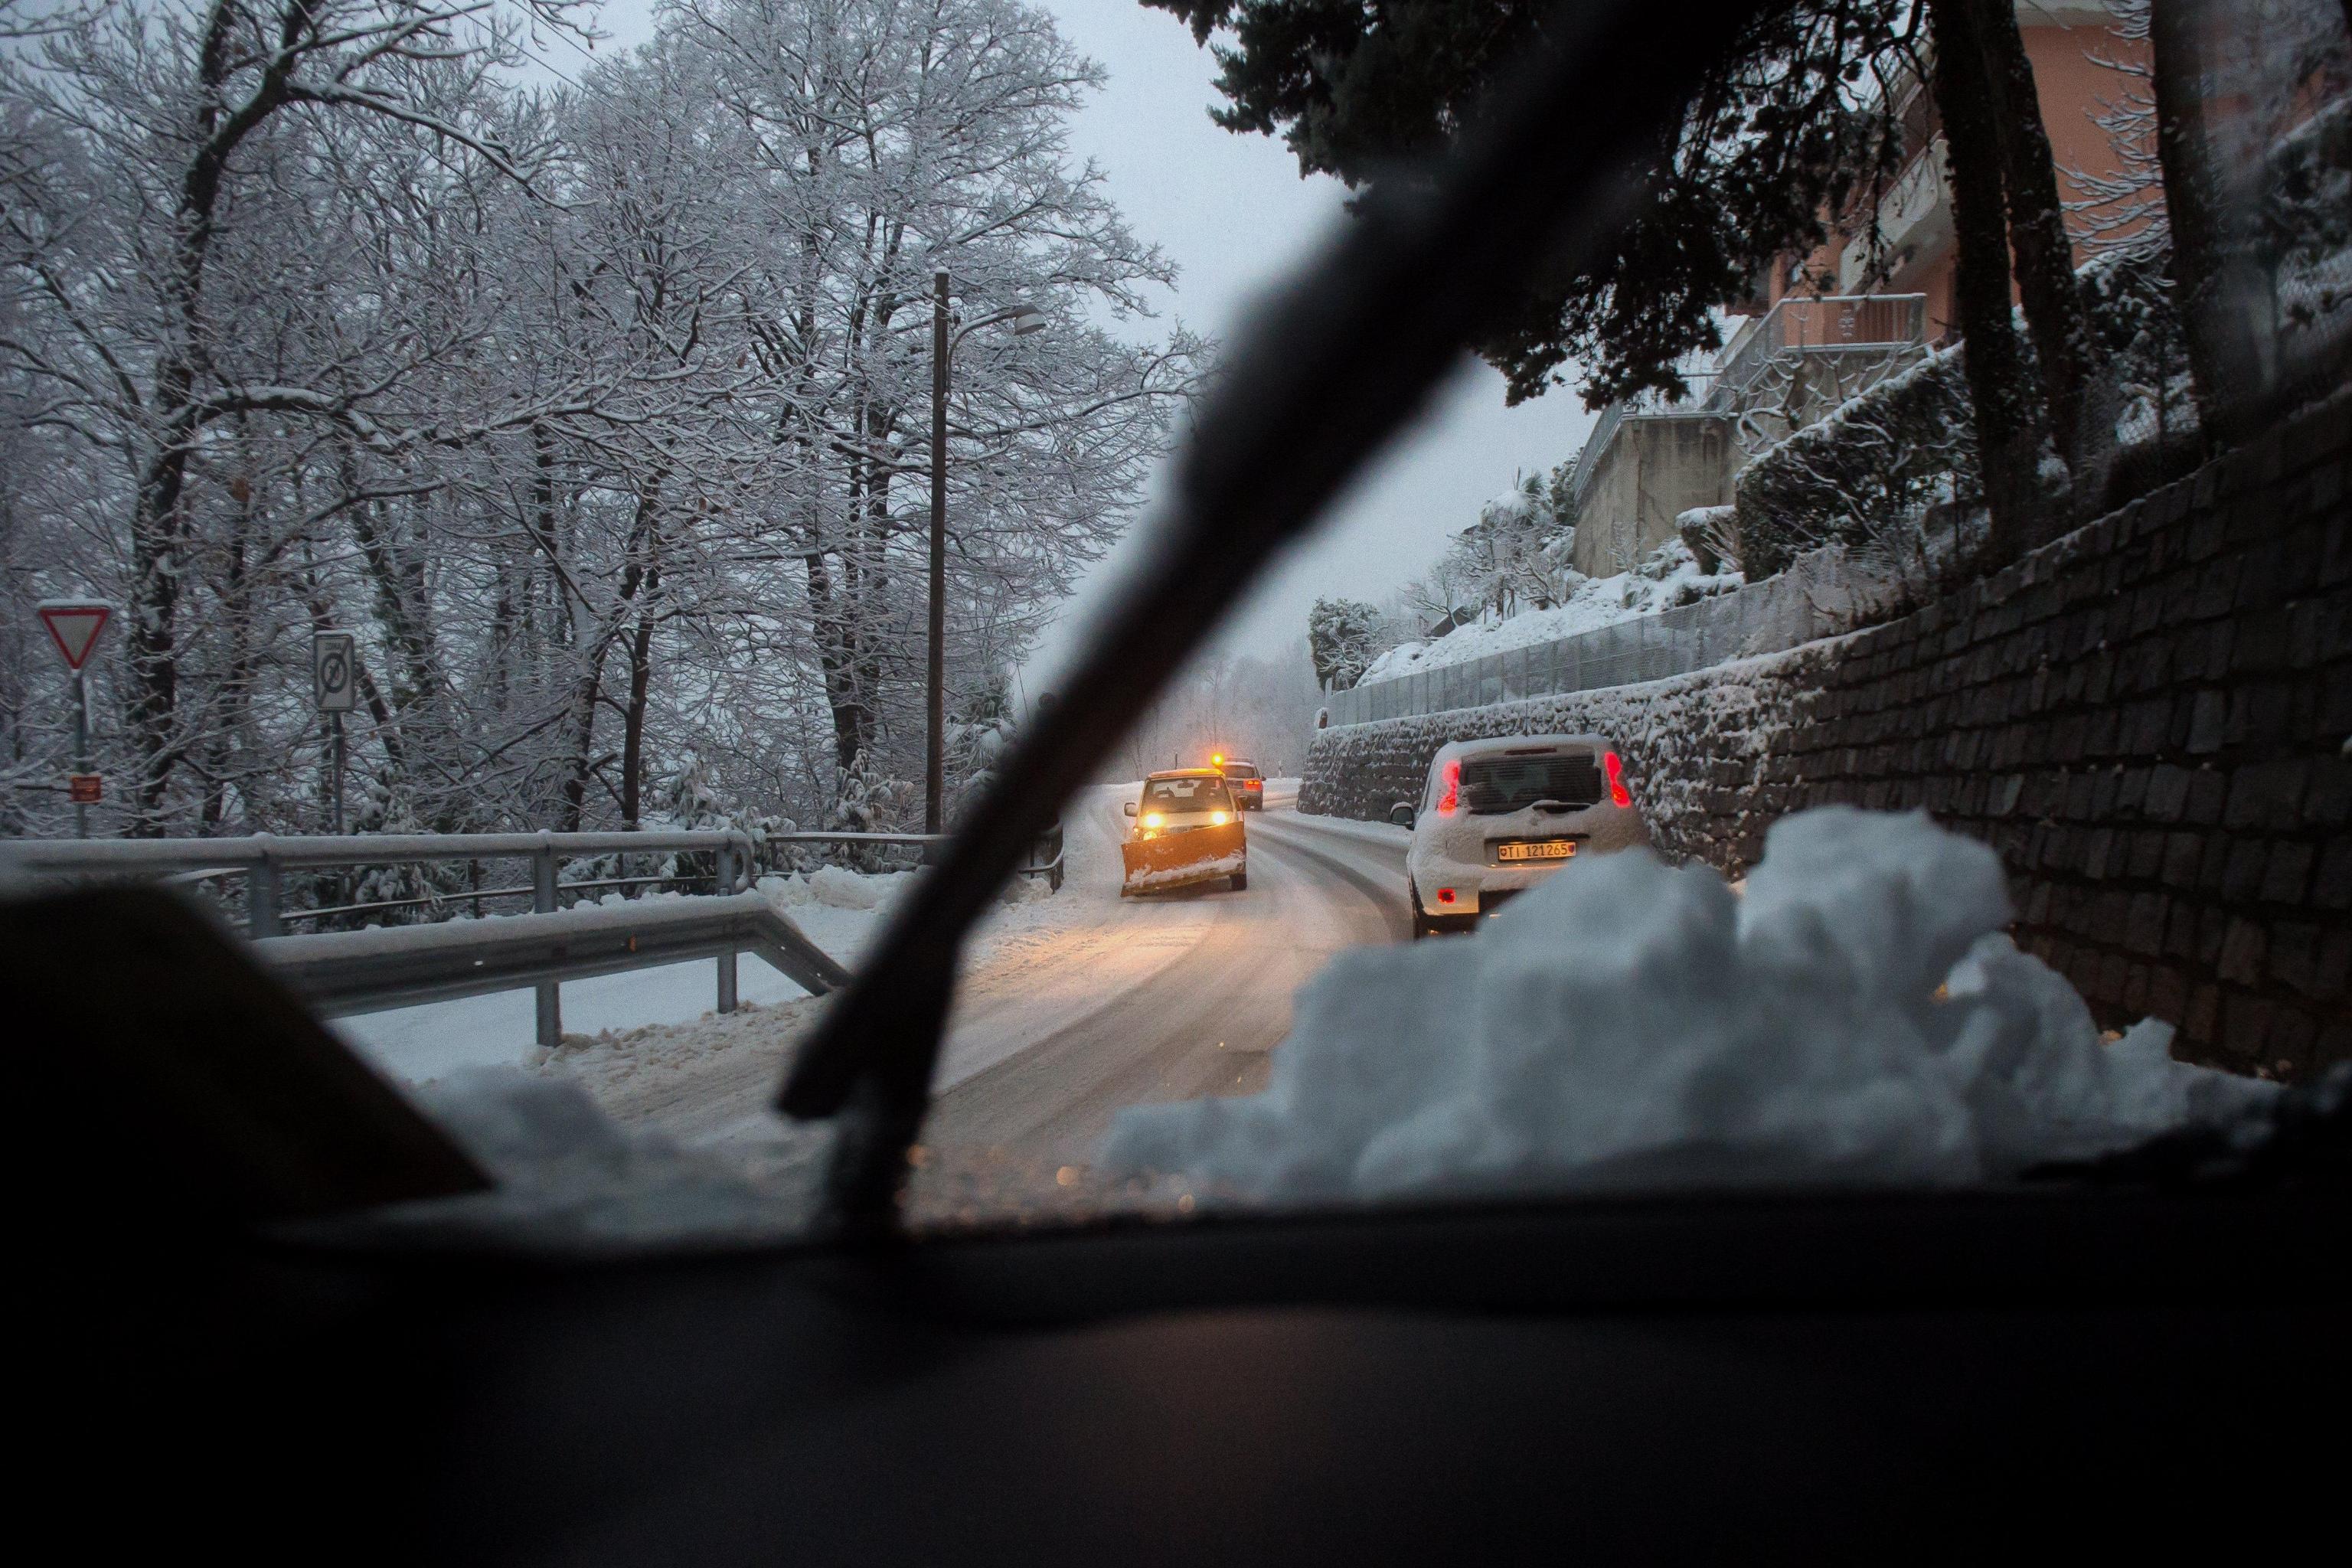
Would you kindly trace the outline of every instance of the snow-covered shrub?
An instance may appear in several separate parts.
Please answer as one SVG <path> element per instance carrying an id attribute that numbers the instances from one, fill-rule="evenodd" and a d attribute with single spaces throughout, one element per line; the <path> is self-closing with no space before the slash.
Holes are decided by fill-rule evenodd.
<path id="1" fill-rule="evenodd" d="M 1735 563 L 1704 561 L 1685 539 L 1678 537 L 1666 541 L 1640 560 L 1623 576 L 1619 600 L 1627 610 L 1646 614 L 1678 607 L 1743 587 L 1746 579 Z"/>
<path id="2" fill-rule="evenodd" d="M 1916 571 L 1962 545 L 1980 490 L 1972 405 L 1965 377 L 1962 346 L 1954 345 L 1880 383 L 1758 455 L 1736 479 L 1733 527 L 1749 580 L 1770 576 L 1808 550 L 1840 544 Z M 2113 423 L 2114 464 L 2104 491 L 2086 498 L 2095 510 L 2107 510 L 2173 476 L 2163 455 L 2179 450 L 2197 436 L 2183 333 L 2172 295 L 2168 249 L 2155 245 L 2106 250 L 2078 270 L 2102 384 L 2092 388 L 2092 407 Z"/>
<path id="3" fill-rule="evenodd" d="M 1676 534 L 1692 553 L 1703 571 L 1743 570 L 1735 505 L 1717 505 L 1689 509 L 1676 515 Z"/>
<path id="4" fill-rule="evenodd" d="M 1742 564 L 1751 581 L 1773 575 L 1805 551 L 1833 543 L 1860 545 L 1916 526 L 1930 507 L 1978 490 L 1972 410 L 1958 347 L 1937 353 L 1846 403 L 1822 420 L 1799 430 L 1750 461 L 1736 480 L 1734 509 Z"/>
<path id="5" fill-rule="evenodd" d="M 2093 258 L 2078 273 L 2095 347 L 2105 367 L 2106 415 L 2112 418 L 2116 472 L 2108 486 L 2107 504 L 2119 504 L 2171 477 L 2176 457 L 2193 462 L 2199 451 L 2200 427 L 2182 322 L 2174 300 L 2169 249 L 2160 237 L 2140 248 L 2115 248 Z"/>
<path id="6" fill-rule="evenodd" d="M 2170 1060 L 2168 1025 L 2145 1022 L 2110 1046 L 2074 988 L 2003 934 L 2011 913 L 1999 858 L 1987 846 L 1936 827 L 1927 817 L 1822 807 L 1777 823 L 1742 898 L 1706 867 L 1668 868 L 1644 850 L 1577 861 L 1515 903 L 1473 941 L 1344 952 L 1301 993 L 1295 1024 L 1261 1095 L 1136 1108 L 1120 1113 L 1104 1153 L 1113 1171 L 1170 1173 L 1256 1200 L 1304 1202 L 1513 1192 L 1782 1184 L 1938 1185 L 2000 1179 L 2045 1161 L 2093 1157 L 2186 1124 L 2223 1122 L 2269 1100 L 2274 1086 Z"/>
<path id="7" fill-rule="evenodd" d="M 922 789 L 917 784 L 887 775 L 872 752 L 861 752 L 854 764 L 838 776 L 835 800 L 825 819 L 827 830 L 866 833 L 903 833 L 919 831 L 923 821 Z M 898 846 L 848 844 L 818 846 L 805 857 L 814 863 L 847 865 L 861 870 L 877 871 L 908 863 L 917 857 L 914 850 Z"/>
<path id="8" fill-rule="evenodd" d="M 2272 275 L 2282 355 L 2315 387 L 2329 384 L 2343 370 L 2347 343 L 2352 345 L 2352 94 L 2340 87 L 2351 68 L 2339 41 L 2326 68 L 2339 89 L 2338 96 L 2278 139 L 2268 152 L 2257 219 L 2255 248 Z"/>

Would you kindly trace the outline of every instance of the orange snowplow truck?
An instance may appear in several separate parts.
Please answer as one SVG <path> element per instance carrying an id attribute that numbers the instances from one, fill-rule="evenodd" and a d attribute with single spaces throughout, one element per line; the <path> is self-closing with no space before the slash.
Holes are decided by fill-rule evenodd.
<path id="1" fill-rule="evenodd" d="M 1237 892 L 1246 887 L 1245 837 L 1239 810 L 1223 773 L 1213 768 L 1154 773 L 1144 781 L 1139 802 L 1126 803 L 1125 814 L 1134 820 L 1122 847 L 1124 868 L 1121 896 L 1166 890 L 1224 880 Z"/>

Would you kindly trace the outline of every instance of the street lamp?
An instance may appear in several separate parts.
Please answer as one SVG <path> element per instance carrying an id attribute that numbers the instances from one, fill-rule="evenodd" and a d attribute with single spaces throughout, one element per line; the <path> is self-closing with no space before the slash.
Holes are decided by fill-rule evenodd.
<path id="1" fill-rule="evenodd" d="M 944 791 L 944 617 L 947 469 L 947 403 L 951 353 L 963 338 L 982 327 L 1010 322 L 1014 336 L 1026 336 L 1044 329 L 1048 318 L 1035 306 L 1022 302 L 970 323 L 950 335 L 950 274 L 941 269 L 935 273 L 933 340 L 932 417 L 929 611 L 928 699 L 925 812 L 924 832 L 934 835 L 941 831 Z"/>

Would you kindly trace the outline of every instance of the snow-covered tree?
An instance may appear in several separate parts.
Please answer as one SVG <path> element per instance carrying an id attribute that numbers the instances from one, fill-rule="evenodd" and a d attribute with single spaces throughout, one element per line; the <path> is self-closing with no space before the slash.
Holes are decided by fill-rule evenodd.
<path id="1" fill-rule="evenodd" d="M 1385 616 L 1377 606 L 1364 602 L 1344 599 L 1318 598 L 1308 616 L 1308 642 L 1312 667 L 1318 682 L 1325 691 L 1351 689 L 1384 647 L 1381 639 Z"/>
<path id="2" fill-rule="evenodd" d="M 37 647 L 26 605 L 46 593 L 100 592 L 131 612 L 96 682 L 100 757 L 133 831 L 306 830 L 322 821 L 321 728 L 308 702 L 309 635 L 340 626 L 362 637 L 352 793 L 370 819 L 444 829 L 649 821 L 692 799 L 732 820 L 871 814 L 920 768 L 931 276 L 947 270 L 966 322 L 1019 300 L 1049 320 L 1034 336 L 972 331 L 956 352 L 950 435 L 949 679 L 957 710 L 1018 659 L 1077 571 L 1117 536 L 1194 375 L 1202 346 L 1147 319 L 1145 291 L 1171 279 L 1066 148 L 1066 120 L 1100 74 L 1019 0 L 689 0 L 663 9 L 650 44 L 553 90 L 517 85 L 525 29 L 572 25 L 562 0 L 495 10 L 470 0 L 119 0 L 52 27 L 0 65 L 0 648 Z M 58 773 L 65 703 L 52 668 L 36 656 L 0 668 L 0 760 L 19 787 Z M 59 816 L 40 788 L 14 788 L 12 830 L 53 831 Z"/>
<path id="3" fill-rule="evenodd" d="M 1568 564 L 1575 530 L 1574 489 L 1576 459 L 1570 458 L 1545 474 L 1521 476 L 1510 491 L 1486 503 L 1476 522 L 1458 532 L 1426 573 L 1406 584 L 1402 595 L 1414 612 L 1434 622 L 1465 610 L 1507 617 L 1524 608 L 1548 608 L 1561 601 L 1578 575 Z"/>

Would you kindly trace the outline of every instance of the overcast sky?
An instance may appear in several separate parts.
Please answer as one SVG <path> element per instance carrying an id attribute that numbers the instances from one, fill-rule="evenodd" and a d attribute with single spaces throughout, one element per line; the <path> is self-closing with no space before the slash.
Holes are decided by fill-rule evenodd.
<path id="1" fill-rule="evenodd" d="M 1213 62 L 1176 19 L 1130 0 L 1042 0 L 1069 39 L 1108 71 L 1108 82 L 1073 125 L 1074 154 L 1102 165 L 1108 191 L 1140 237 L 1160 246 L 1181 268 L 1178 288 L 1162 312 L 1210 335 L 1224 335 L 1255 293 L 1296 266 L 1327 226 L 1343 221 L 1341 185 L 1328 179 L 1303 180 L 1289 152 L 1271 138 L 1236 136 L 1212 124 Z M 1559 391 L 1515 410 L 1504 407 L 1501 376 L 1482 365 L 1468 366 L 1422 429 L 1396 449 L 1237 612 L 1225 636 L 1234 647 L 1268 654 L 1303 636 L 1307 609 L 1319 594 L 1378 598 L 1420 570 L 1440 549 L 1447 533 L 1475 521 L 1481 502 L 1510 487 L 1517 473 L 1541 471 L 1579 448 L 1592 421 L 1573 394 Z M 1066 653 L 1071 633 L 1120 568 L 1123 550 L 1091 574 L 1038 662 L 1049 667 Z M 645 37 L 654 0 L 607 0 L 602 27 L 614 35 L 599 54 Z M 549 52 L 553 68 L 575 76 L 583 58 L 559 44 Z"/>

